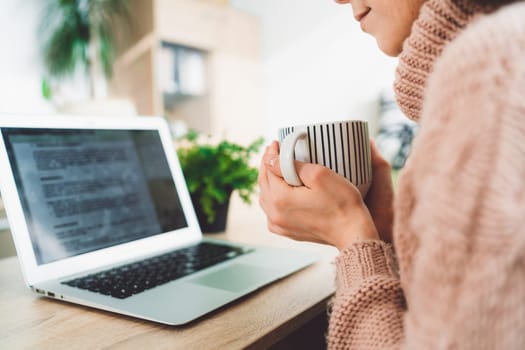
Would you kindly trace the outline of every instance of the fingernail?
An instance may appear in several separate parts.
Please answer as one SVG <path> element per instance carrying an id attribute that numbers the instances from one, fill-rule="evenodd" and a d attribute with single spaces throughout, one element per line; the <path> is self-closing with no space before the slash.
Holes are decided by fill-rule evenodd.
<path id="1" fill-rule="evenodd" d="M 268 161 L 268 165 L 271 167 L 273 167 L 275 163 L 275 158 L 273 158 Z"/>

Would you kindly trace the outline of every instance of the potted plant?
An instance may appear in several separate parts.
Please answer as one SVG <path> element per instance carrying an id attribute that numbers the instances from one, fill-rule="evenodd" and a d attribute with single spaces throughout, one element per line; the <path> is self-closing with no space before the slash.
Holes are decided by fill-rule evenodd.
<path id="1" fill-rule="evenodd" d="M 250 165 L 250 161 L 253 155 L 257 153 L 264 141 L 262 137 L 257 139 L 247 146 L 242 146 L 227 140 L 223 140 L 215 144 L 211 142 L 209 138 L 202 138 L 197 131 L 190 131 L 179 140 L 177 151 L 179 159 L 199 222 L 203 232 L 219 232 L 225 230 L 230 197 L 233 191 L 237 191 L 241 199 L 246 203 L 251 203 L 251 197 L 254 192 L 257 181 L 258 172 L 257 168 Z"/>
<path id="2" fill-rule="evenodd" d="M 129 18 L 129 9 L 128 0 L 86 0 L 82 1 L 74 0 L 50 0 L 43 6 L 39 33 L 41 45 L 41 50 L 45 71 L 42 87 L 43 96 L 50 99 L 53 92 L 52 87 L 56 86 L 57 82 L 69 77 L 74 77 L 79 69 L 84 73 L 89 86 L 90 95 L 92 99 L 96 97 L 105 97 L 106 81 L 112 74 L 113 63 L 115 58 L 115 42 L 113 26 L 117 20 L 123 18 L 126 22 Z"/>

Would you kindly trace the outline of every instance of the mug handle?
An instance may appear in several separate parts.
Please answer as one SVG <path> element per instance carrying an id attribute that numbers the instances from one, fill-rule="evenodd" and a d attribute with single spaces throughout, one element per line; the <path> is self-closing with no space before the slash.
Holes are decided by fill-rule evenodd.
<path id="1" fill-rule="evenodd" d="M 305 131 L 295 131 L 290 134 L 286 136 L 281 144 L 280 149 L 280 156 L 279 156 L 281 171 L 283 176 L 285 180 L 289 185 L 296 186 L 302 186 L 303 184 L 297 174 L 295 167 L 294 161 L 295 147 L 297 143 L 300 139 L 306 140 L 307 134 Z"/>

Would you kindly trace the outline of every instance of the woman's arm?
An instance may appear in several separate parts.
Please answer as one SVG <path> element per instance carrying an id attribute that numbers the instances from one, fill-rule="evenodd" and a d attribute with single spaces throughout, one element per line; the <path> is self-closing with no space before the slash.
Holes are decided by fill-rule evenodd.
<path id="1" fill-rule="evenodd" d="M 395 260 L 391 246 L 381 241 L 370 241 L 355 244 L 342 252 L 336 261 L 336 295 L 332 301 L 328 337 L 329 349 L 395 349 L 399 347 L 404 338 L 403 329 L 403 316 L 406 310 L 403 292 L 401 288 Z"/>
<path id="2" fill-rule="evenodd" d="M 386 243 L 391 241 L 393 214 L 393 191 L 389 165 L 379 154 L 373 142 L 372 147 L 373 184 L 364 202 L 355 186 L 325 167 L 297 162 L 296 167 L 305 187 L 290 187 L 282 180 L 278 162 L 278 145 L 274 142 L 266 151 L 261 167 L 259 182 L 261 191 L 260 202 L 267 215 L 270 231 L 298 240 L 305 240 L 334 245 L 342 251 L 336 262 L 336 276 L 337 284 L 336 295 L 332 302 L 328 341 L 331 348 L 398 347 L 403 335 L 402 320 L 405 304 L 399 281 L 395 259 L 390 245 Z"/>

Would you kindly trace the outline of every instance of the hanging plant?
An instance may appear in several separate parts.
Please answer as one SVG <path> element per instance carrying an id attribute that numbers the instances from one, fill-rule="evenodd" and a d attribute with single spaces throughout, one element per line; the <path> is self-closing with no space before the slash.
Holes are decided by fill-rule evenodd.
<path id="1" fill-rule="evenodd" d="M 95 81 L 101 73 L 106 79 L 111 77 L 115 58 L 114 31 L 112 27 L 117 20 L 123 18 L 127 20 L 129 16 L 128 0 L 48 0 L 43 10 L 39 34 L 41 38 L 42 45 L 41 49 L 44 65 L 48 79 L 55 79 L 59 80 L 74 74 L 79 67 L 84 69 L 89 78 L 90 92 L 93 98 L 95 94 Z M 44 92 L 44 88 L 49 89 L 49 82 L 45 81 L 42 87 Z M 48 97 L 51 92 L 47 91 Z"/>

